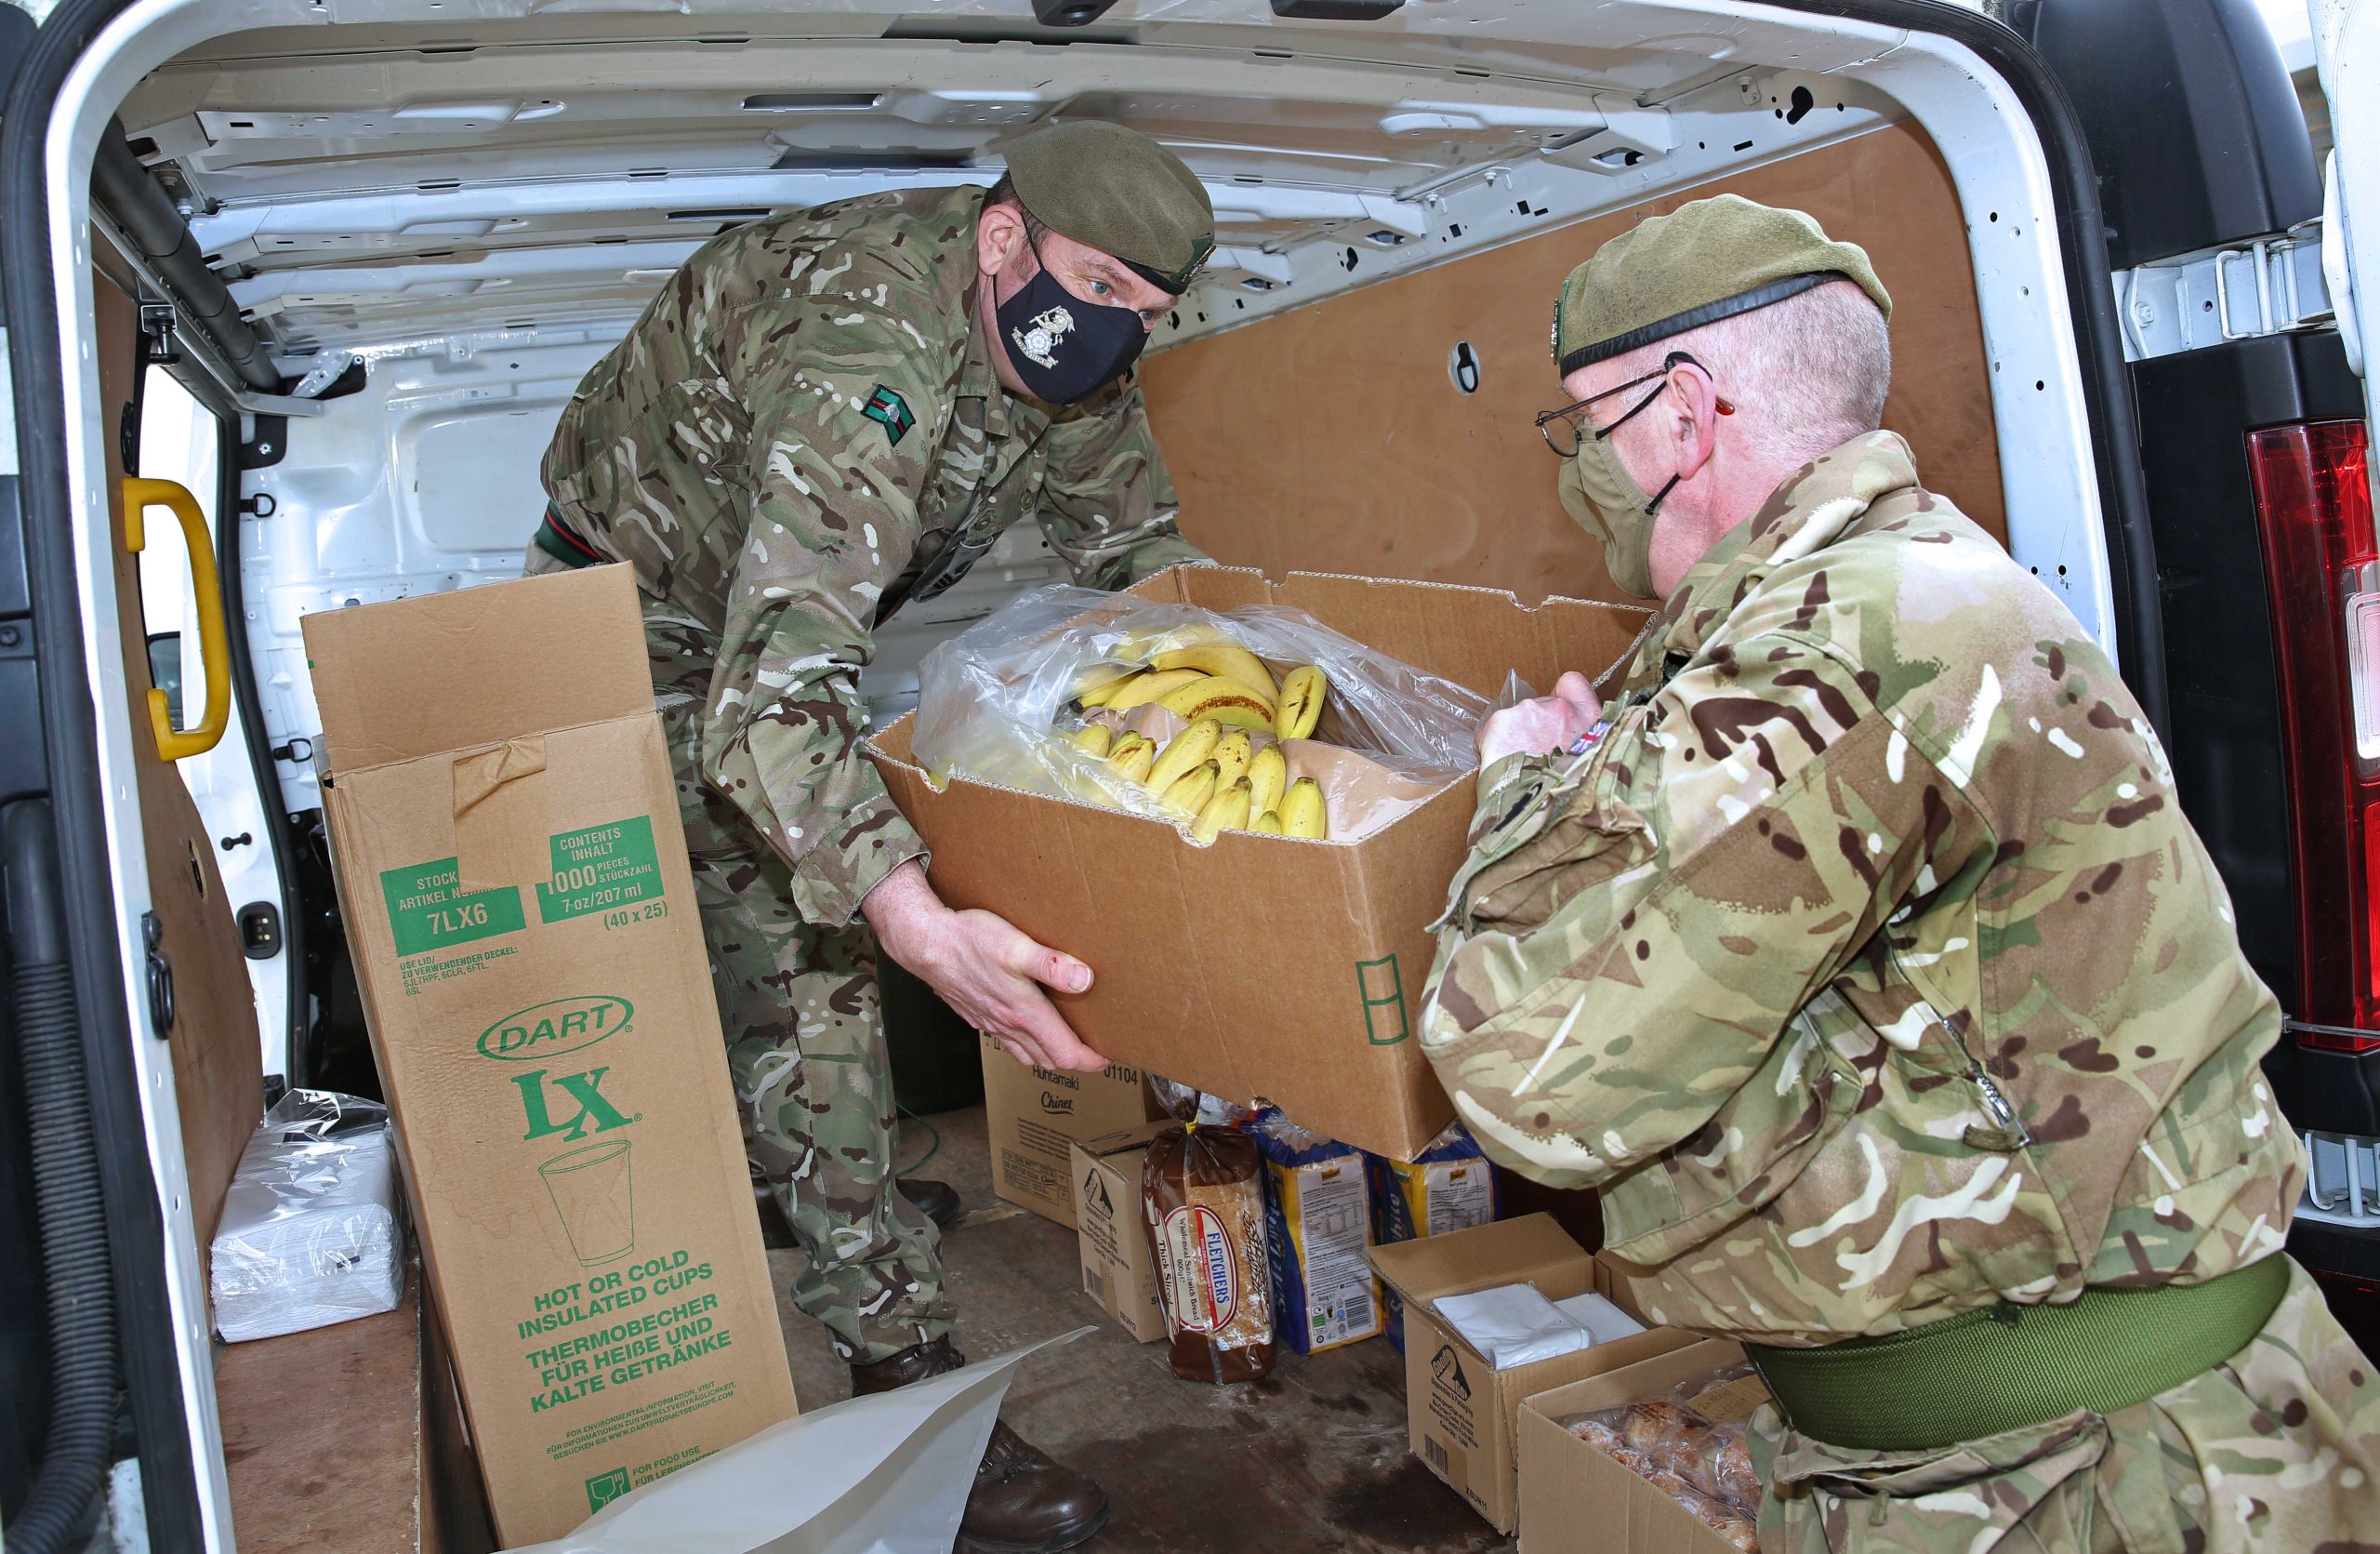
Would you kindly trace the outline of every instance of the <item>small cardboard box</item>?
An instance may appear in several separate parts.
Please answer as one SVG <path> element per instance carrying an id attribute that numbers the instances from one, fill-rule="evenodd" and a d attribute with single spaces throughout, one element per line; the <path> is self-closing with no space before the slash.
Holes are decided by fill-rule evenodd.
<path id="1" fill-rule="evenodd" d="M 1096 1075 L 1066 1072 L 1021 1065 L 990 1038 L 983 1038 L 982 1059 L 993 1182 L 998 1196 L 1072 1229 L 1077 1229 L 1071 1146 L 1077 1141 L 1100 1136 L 1151 1120 L 1160 1114 L 1140 1070 L 1113 1064 Z"/>
<path id="2" fill-rule="evenodd" d="M 1530 1554 L 1735 1554 L 1733 1546 L 1648 1481 L 1566 1428 L 1563 1419 L 1663 1396 L 1674 1386 L 1743 1360 L 1739 1345 L 1705 1338 L 1636 1363 L 1530 1396 L 1523 1404 L 1519 1426 L 1519 1528 L 1521 1547 Z"/>
<path id="3" fill-rule="evenodd" d="M 1317 1133 L 1388 1156 L 1411 1159 L 1452 1119 L 1452 1108 L 1411 1035 L 1410 1017 L 1435 948 L 1429 930 L 1465 852 L 1475 784 L 1466 773 L 1392 825 L 1356 842 L 1303 842 L 1234 831 L 1198 848 L 1159 820 L 957 777 L 938 791 L 912 755 L 913 718 L 904 717 L 874 737 L 869 749 L 898 804 L 932 848 L 935 887 L 951 905 L 994 910 L 1038 940 L 1079 955 L 1098 975 L 1091 992 L 1065 1001 L 1065 1015 L 1087 1043 L 1111 1058 L 1248 1105 L 1269 1101 Z M 1296 573 L 1276 585 L 1254 570 L 1172 568 L 1134 586 L 1139 596 L 1221 610 L 1264 604 L 1287 605 L 1398 659 L 1495 697 L 1513 670 L 1541 689 L 1570 668 L 1599 673 L 1625 650 L 1647 617 L 1640 609 L 1560 599 L 1526 608 L 1509 592 L 1449 585 Z"/>
<path id="4" fill-rule="evenodd" d="M 1437 1315 L 1435 1300 L 1512 1283 L 1532 1283 L 1551 1300 L 1593 1292 L 1612 1295 L 1612 1276 L 1543 1213 L 1372 1249 L 1375 1271 L 1403 1302 L 1408 1406 L 1412 1450 L 1432 1471 L 1466 1497 L 1499 1532 L 1513 1532 L 1517 1517 L 1518 1470 L 1514 1435 L 1522 1401 L 1535 1393 L 1618 1369 L 1693 1343 L 1693 1335 L 1664 1327 L 1500 1372 Z"/>
<path id="5" fill-rule="evenodd" d="M 507 1547 L 562 1536 L 608 1501 L 794 1415 L 795 1401 L 750 1189 L 703 936 L 629 570 L 610 566 L 306 617 L 302 626 L 323 716 L 324 793 L 337 883 L 376 1057 L 391 1109 L 416 1225 L 500 1538 Z"/>
<path id="6" fill-rule="evenodd" d="M 1159 1120 L 1072 1145 L 1071 1152 L 1083 1290 L 1140 1343 L 1167 1337 L 1159 1282 L 1143 1219 L 1142 1172 L 1149 1143 L 1170 1122 Z"/>

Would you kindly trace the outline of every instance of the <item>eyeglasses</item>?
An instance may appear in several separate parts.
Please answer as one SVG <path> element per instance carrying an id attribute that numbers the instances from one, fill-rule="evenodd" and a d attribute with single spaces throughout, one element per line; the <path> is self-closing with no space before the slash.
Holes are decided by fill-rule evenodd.
<path id="1" fill-rule="evenodd" d="M 1660 367 L 1566 406 L 1539 414 L 1534 421 L 1550 448 L 1559 457 L 1569 458 L 1578 455 L 1590 431 L 1597 441 L 1608 438 L 1611 432 L 1651 405 L 1659 397 L 1662 389 L 1657 386 L 1615 420 L 1604 427 L 1593 427 L 1587 420 L 1589 406 L 1664 378 L 1678 365 L 1690 365 L 1711 377 L 1708 368 L 1685 352 L 1669 352 Z M 1714 402 L 1720 415 L 1734 415 L 1736 406 L 1722 396 Z"/>

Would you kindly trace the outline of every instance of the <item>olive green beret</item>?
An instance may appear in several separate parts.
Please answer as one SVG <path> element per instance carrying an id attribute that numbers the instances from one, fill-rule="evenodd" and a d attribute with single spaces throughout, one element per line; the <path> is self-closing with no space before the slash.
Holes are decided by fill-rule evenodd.
<path id="1" fill-rule="evenodd" d="M 1214 247 L 1212 206 L 1205 189 L 1185 164 L 1148 136 L 1107 121 L 1085 120 L 1037 129 L 1018 138 L 1006 149 L 1007 173 L 1025 209 L 1051 230 L 1115 257 L 1152 284 L 1175 296 L 1182 295 Z"/>
<path id="2" fill-rule="evenodd" d="M 1690 202 L 1670 214 L 1654 217 L 1609 241 L 1569 273 L 1556 301 L 1552 347 L 1562 375 L 1686 331 L 1787 299 L 1831 280 L 1846 279 L 1859 285 L 1889 320 L 1892 303 L 1861 246 L 1831 241 L 1806 212 L 1766 206 L 1731 193 Z"/>

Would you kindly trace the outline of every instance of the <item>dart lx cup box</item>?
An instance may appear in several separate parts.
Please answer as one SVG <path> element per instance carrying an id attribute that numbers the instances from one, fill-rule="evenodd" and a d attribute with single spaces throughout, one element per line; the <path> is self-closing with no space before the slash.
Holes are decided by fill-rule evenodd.
<path id="1" fill-rule="evenodd" d="M 422 1244 L 501 1542 L 513 1547 L 561 1537 L 607 1502 L 792 1415 L 797 1410 L 762 1247 L 674 791 L 628 568 L 613 565 L 310 615 L 302 626 L 324 729 L 318 753 L 339 897 Z"/>

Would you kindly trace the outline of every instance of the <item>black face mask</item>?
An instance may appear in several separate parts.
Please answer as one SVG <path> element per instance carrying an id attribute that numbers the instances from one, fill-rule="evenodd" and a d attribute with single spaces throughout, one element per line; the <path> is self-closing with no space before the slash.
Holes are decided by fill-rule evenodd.
<path id="1" fill-rule="evenodd" d="M 1088 303 L 1067 292 L 1043 262 L 1034 277 L 996 308 L 996 321 L 1018 377 L 1031 394 L 1049 403 L 1071 405 L 1128 372 L 1144 349 L 1148 337 L 1137 312 L 1125 306 Z"/>

